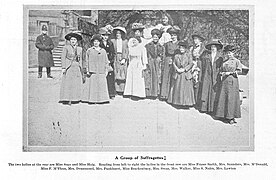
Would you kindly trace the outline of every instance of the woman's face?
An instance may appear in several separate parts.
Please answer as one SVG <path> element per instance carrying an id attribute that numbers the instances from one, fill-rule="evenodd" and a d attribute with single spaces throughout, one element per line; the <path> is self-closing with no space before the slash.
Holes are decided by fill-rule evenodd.
<path id="1" fill-rule="evenodd" d="M 118 30 L 116 33 L 116 37 L 117 39 L 121 39 L 122 37 L 121 31 Z"/>
<path id="2" fill-rule="evenodd" d="M 215 45 L 211 45 L 211 50 L 212 52 L 216 52 L 217 50 L 217 46 Z"/>
<path id="3" fill-rule="evenodd" d="M 197 37 L 195 37 L 194 40 L 195 45 L 201 44 L 199 43 L 201 42 L 200 39 Z"/>
<path id="4" fill-rule="evenodd" d="M 171 34 L 171 37 L 172 41 L 176 41 L 177 39 L 177 34 Z"/>
<path id="5" fill-rule="evenodd" d="M 226 55 L 229 59 L 230 58 L 234 57 L 234 53 L 230 51 L 228 51 L 227 53 L 226 51 Z"/>
<path id="6" fill-rule="evenodd" d="M 105 34 L 103 35 L 101 35 L 103 39 L 103 41 L 107 41 L 109 36 L 110 35 Z"/>
<path id="7" fill-rule="evenodd" d="M 184 53 L 185 51 L 185 47 L 184 46 L 180 46 L 179 49 L 181 53 Z"/>
<path id="8" fill-rule="evenodd" d="M 136 31 L 135 29 L 134 35 L 139 37 L 143 36 L 142 35 L 141 31 L 137 29 Z"/>
<path id="9" fill-rule="evenodd" d="M 70 40 L 70 44 L 73 46 L 75 46 L 77 42 L 77 39 L 75 37 L 71 37 Z"/>
<path id="10" fill-rule="evenodd" d="M 162 19 L 162 23 L 165 25 L 167 25 L 169 20 L 167 16 L 164 16 Z"/>
<path id="11" fill-rule="evenodd" d="M 153 35 L 152 39 L 153 37 L 153 42 L 157 43 L 159 40 L 158 34 L 157 36 L 156 34 L 154 35 Z"/>
<path id="12" fill-rule="evenodd" d="M 145 22 L 146 25 L 149 26 L 151 25 L 151 20 L 150 19 L 146 19 Z"/>
<path id="13" fill-rule="evenodd" d="M 95 47 L 99 47 L 100 43 L 100 41 L 96 39 L 95 39 L 93 43 L 93 44 Z"/>

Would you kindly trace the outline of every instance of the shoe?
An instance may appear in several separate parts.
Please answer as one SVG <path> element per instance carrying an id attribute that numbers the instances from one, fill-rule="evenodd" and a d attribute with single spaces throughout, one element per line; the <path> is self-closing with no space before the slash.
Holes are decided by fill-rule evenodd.
<path id="1" fill-rule="evenodd" d="M 231 119 L 229 122 L 229 124 L 231 124 L 238 123 L 233 119 Z"/>
<path id="2" fill-rule="evenodd" d="M 47 75 L 47 78 L 52 78 L 52 79 L 54 78 L 50 75 Z"/>
<path id="3" fill-rule="evenodd" d="M 42 78 L 42 74 L 40 74 L 39 73 L 38 78 Z"/>

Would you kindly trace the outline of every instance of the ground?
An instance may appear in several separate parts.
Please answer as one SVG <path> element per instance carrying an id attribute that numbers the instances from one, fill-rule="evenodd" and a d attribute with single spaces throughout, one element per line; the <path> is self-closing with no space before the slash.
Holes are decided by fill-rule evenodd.
<path id="1" fill-rule="evenodd" d="M 128 147 L 134 150 L 142 149 L 155 150 L 185 150 L 189 149 L 202 150 L 206 150 L 210 149 L 217 150 L 227 148 L 238 150 L 249 146 L 250 140 L 250 123 L 249 114 L 248 77 L 241 79 L 241 85 L 244 89 L 247 97 L 243 101 L 241 108 L 242 112 L 242 118 L 236 120 L 238 123 L 233 125 L 227 124 L 213 118 L 206 114 L 200 113 L 195 108 L 185 109 L 177 109 L 163 101 L 146 99 L 144 100 L 136 101 L 118 96 L 108 104 L 94 105 L 83 103 L 73 104 L 70 106 L 58 103 L 59 99 L 60 81 L 60 71 L 53 71 L 52 74 L 56 79 L 47 79 L 44 72 L 42 80 L 37 78 L 37 73 L 30 71 L 28 82 L 28 106 L 27 110 L 28 114 L 27 122 L 28 128 L 28 145 L 49 147 L 56 146 L 91 146 L 92 150 L 97 149 L 115 149 L 119 147 Z"/>

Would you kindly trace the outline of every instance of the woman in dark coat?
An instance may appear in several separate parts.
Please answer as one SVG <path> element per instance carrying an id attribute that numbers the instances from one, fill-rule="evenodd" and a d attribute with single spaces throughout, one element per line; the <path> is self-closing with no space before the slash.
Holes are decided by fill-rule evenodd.
<path id="1" fill-rule="evenodd" d="M 70 41 L 70 44 L 64 46 L 63 51 L 61 56 L 62 70 L 62 79 L 60 93 L 60 102 L 71 105 L 71 102 L 74 101 L 76 102 L 81 100 L 82 86 L 83 82 L 82 65 L 82 48 L 77 46 L 77 41 L 80 41 L 82 38 L 80 34 L 78 33 L 70 33 L 65 36 L 66 40 Z"/>
<path id="2" fill-rule="evenodd" d="M 162 63 L 164 59 L 165 51 L 164 47 L 158 42 L 160 37 L 162 36 L 161 31 L 157 29 L 153 29 L 151 32 L 152 38 L 153 36 L 153 41 L 149 43 L 145 46 L 147 51 L 148 63 L 147 69 L 145 71 L 145 80 L 146 96 L 149 97 L 153 98 L 157 98 L 160 93 L 161 75 L 161 63 Z"/>
<path id="3" fill-rule="evenodd" d="M 100 44 L 102 40 L 101 35 L 97 34 L 92 37 L 91 41 L 93 45 L 93 46 L 86 51 L 86 62 L 85 66 L 87 70 L 87 76 L 83 93 L 83 98 L 82 100 L 89 103 L 102 103 L 109 102 L 109 97 L 107 83 L 106 77 L 108 73 L 109 67 L 109 63 L 106 51 L 102 48 L 101 49 Z"/>
<path id="4" fill-rule="evenodd" d="M 232 45 L 227 45 L 224 49 L 227 58 L 224 60 L 222 65 L 220 69 L 220 73 L 221 81 L 217 95 L 218 101 L 217 99 L 217 104 L 214 115 L 217 117 L 226 119 L 230 124 L 236 123 L 235 119 L 233 118 L 240 118 L 241 116 L 240 104 L 239 89 L 238 72 L 242 71 L 242 66 L 240 61 L 234 57 L 234 53 L 235 49 Z"/>
<path id="5" fill-rule="evenodd" d="M 171 41 L 165 43 L 164 48 L 165 46 L 165 57 L 164 62 L 162 65 L 162 76 L 161 89 L 161 93 L 160 98 L 164 100 L 167 100 L 169 92 L 171 76 L 172 72 L 172 64 L 175 53 L 178 48 L 178 33 L 180 32 L 180 28 L 176 26 L 173 27 L 168 29 L 168 33 L 170 33 L 171 37 Z"/>
<path id="6" fill-rule="evenodd" d="M 173 66 L 174 70 L 171 86 L 168 99 L 168 103 L 175 105 L 186 106 L 192 106 L 195 104 L 194 93 L 191 69 L 193 65 L 192 58 L 192 56 L 188 48 L 188 43 L 185 41 L 181 41 L 177 44 L 179 45 L 180 54 L 176 54 L 174 58 Z"/>
<path id="7" fill-rule="evenodd" d="M 112 30 L 115 34 L 115 39 L 111 39 L 112 42 L 114 46 L 115 52 L 114 68 L 115 80 L 115 84 L 116 92 L 120 95 L 122 95 L 124 91 L 125 87 L 126 77 L 127 72 L 128 52 L 128 42 L 125 38 L 126 34 L 126 31 L 124 27 L 116 27 Z"/>
<path id="8" fill-rule="evenodd" d="M 35 45 L 39 50 L 38 53 L 38 78 L 41 78 L 42 76 L 42 68 L 45 67 L 46 67 L 47 73 L 47 78 L 53 78 L 51 75 L 51 67 L 54 66 L 53 58 L 52 53 L 53 48 L 54 50 L 54 45 L 51 38 L 47 35 L 47 28 L 44 24 L 42 27 L 42 34 L 37 37 Z"/>
<path id="9" fill-rule="evenodd" d="M 221 65 L 223 60 L 222 55 L 220 51 L 221 50 L 223 46 L 220 42 L 219 40 L 212 40 L 212 41 L 208 43 L 205 47 L 207 50 L 204 51 L 200 57 L 201 63 L 201 69 L 202 73 L 200 83 L 198 99 L 198 107 L 197 107 L 199 111 L 204 112 L 211 114 L 213 114 L 215 97 L 218 85 L 219 77 L 219 69 Z"/>
<path id="10" fill-rule="evenodd" d="M 102 28 L 101 28 L 99 32 L 101 35 L 103 40 L 102 41 L 100 44 L 100 47 L 104 48 L 106 51 L 108 57 L 110 69 L 106 78 L 107 78 L 107 82 L 108 86 L 109 97 L 112 99 L 115 97 L 116 93 L 115 84 L 114 67 L 114 58 L 115 52 L 113 43 L 109 40 L 109 35 L 111 34 L 108 30 L 108 29 L 104 27 Z"/>

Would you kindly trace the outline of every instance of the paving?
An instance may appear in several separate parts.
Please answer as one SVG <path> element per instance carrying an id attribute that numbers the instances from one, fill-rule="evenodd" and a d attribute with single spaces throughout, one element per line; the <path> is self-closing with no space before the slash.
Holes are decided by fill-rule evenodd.
<path id="1" fill-rule="evenodd" d="M 243 101 L 241 108 L 242 110 L 242 118 L 237 119 L 237 124 L 231 125 L 218 120 L 214 120 L 211 116 L 198 112 L 195 108 L 185 109 L 178 109 L 170 105 L 163 101 L 147 99 L 136 101 L 121 96 L 117 96 L 107 104 L 97 104 L 77 103 L 70 106 L 59 103 L 59 93 L 61 81 L 61 73 L 57 70 L 51 72 L 55 79 L 47 79 L 45 72 L 42 79 L 38 79 L 36 71 L 30 69 L 28 75 L 28 106 L 27 110 L 28 116 L 27 120 L 28 130 L 28 146 L 35 146 L 49 147 L 56 146 L 70 146 L 75 147 L 82 146 L 86 147 L 89 146 L 104 150 L 105 148 L 113 150 L 119 147 L 128 147 L 134 150 L 142 149 L 155 150 L 185 150 L 189 149 L 204 150 L 212 149 L 217 150 L 227 148 L 238 150 L 242 147 L 248 147 L 250 142 L 250 122 L 249 115 L 248 78 L 244 78 L 241 83 L 247 96 Z"/>

